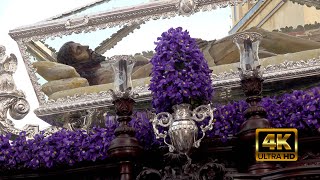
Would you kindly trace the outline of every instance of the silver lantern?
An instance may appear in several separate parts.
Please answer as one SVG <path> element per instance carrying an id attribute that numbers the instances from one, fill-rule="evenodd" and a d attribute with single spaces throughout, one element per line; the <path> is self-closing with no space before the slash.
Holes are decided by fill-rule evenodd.
<path id="1" fill-rule="evenodd" d="M 213 108 L 209 105 L 202 105 L 196 108 L 192 112 L 190 104 L 180 104 L 172 107 L 174 111 L 172 115 L 167 112 L 162 112 L 158 114 L 151 120 L 155 134 L 157 139 L 162 138 L 164 139 L 164 143 L 169 147 L 170 152 L 176 151 L 187 154 L 192 147 L 199 147 L 202 139 L 203 139 L 207 130 L 212 130 L 214 122 L 213 121 Z M 202 124 L 200 127 L 202 134 L 201 138 L 197 139 L 198 131 L 198 127 L 195 122 L 201 122 L 207 118 L 209 118 L 208 124 L 204 127 Z M 168 130 L 159 131 L 158 126 L 168 128 Z M 169 135 L 171 142 L 167 142 L 167 135 Z"/>
<path id="2" fill-rule="evenodd" d="M 135 60 L 133 56 L 127 55 L 116 55 L 108 59 L 114 72 L 114 91 L 124 92 L 127 89 L 131 87 L 132 87 L 132 83 L 131 78 L 132 71 L 136 61 Z"/>
<path id="3" fill-rule="evenodd" d="M 262 38 L 262 35 L 258 33 L 254 32 L 242 32 L 244 33 L 240 33 L 236 34 L 233 38 L 233 41 L 237 46 L 239 50 L 240 54 L 240 62 L 239 67 L 240 77 L 241 79 L 245 79 L 251 77 L 262 77 L 262 70 L 260 69 L 259 56 L 258 58 L 259 45 Z"/>

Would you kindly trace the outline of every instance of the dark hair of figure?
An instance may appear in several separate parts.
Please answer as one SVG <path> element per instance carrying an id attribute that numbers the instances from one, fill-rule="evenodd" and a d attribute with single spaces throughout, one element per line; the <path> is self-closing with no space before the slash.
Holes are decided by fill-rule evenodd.
<path id="1" fill-rule="evenodd" d="M 73 41 L 69 41 L 62 45 L 57 54 L 57 62 L 60 63 L 68 65 L 71 65 L 75 63 L 76 61 L 72 53 L 71 44 L 74 43 Z"/>

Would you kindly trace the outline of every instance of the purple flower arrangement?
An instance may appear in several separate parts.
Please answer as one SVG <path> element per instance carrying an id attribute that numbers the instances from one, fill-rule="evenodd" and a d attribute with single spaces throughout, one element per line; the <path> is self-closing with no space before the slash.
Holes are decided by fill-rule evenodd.
<path id="1" fill-rule="evenodd" d="M 304 131 L 305 133 L 309 133 L 309 135 L 314 133 L 319 134 L 320 132 L 320 87 L 315 87 L 306 91 L 300 90 L 296 90 L 291 93 L 288 93 L 278 97 L 266 97 L 262 99 L 261 104 L 267 111 L 267 118 L 270 122 L 272 127 L 279 128 L 288 127 L 296 128 L 300 130 L 300 132 Z M 244 101 L 239 101 L 237 102 L 229 103 L 225 105 L 217 107 L 217 109 L 214 113 L 215 122 L 213 130 L 208 132 L 207 135 L 209 137 L 216 137 L 221 138 L 221 141 L 227 141 L 228 137 L 233 136 L 238 133 L 240 125 L 245 121 L 243 114 L 248 107 L 248 104 Z"/>
<path id="2" fill-rule="evenodd" d="M 36 135 L 33 139 L 27 140 L 24 131 L 18 137 L 10 143 L 11 135 L 0 135 L 0 172 L 2 171 L 28 169 L 55 168 L 53 167 L 70 166 L 82 162 L 92 162 L 101 161 L 107 158 L 107 150 L 113 138 L 114 140 L 114 131 L 117 127 L 117 123 L 112 124 L 106 120 L 106 127 L 104 128 L 94 127 L 92 131 L 88 132 L 81 130 L 76 131 L 62 130 L 53 134 L 52 136 L 44 137 L 41 133 Z M 137 131 L 136 137 L 138 138 L 141 145 L 147 150 L 155 147 L 159 147 L 161 143 L 157 141 L 154 135 L 153 136 L 152 126 L 147 117 L 147 112 L 135 112 L 132 119 L 131 124 Z M 115 119 L 111 115 L 107 118 Z"/>
<path id="3" fill-rule="evenodd" d="M 0 135 L 0 170 L 27 169 L 49 168 L 66 165 L 73 165 L 78 162 L 102 160 L 107 157 L 107 150 L 112 139 L 113 132 L 111 127 L 110 129 L 106 128 L 95 128 L 90 132 L 87 133 L 83 131 L 74 131 L 62 130 L 46 138 L 42 134 L 38 134 L 31 140 L 27 140 L 24 132 L 20 133 L 17 139 L 13 140 L 10 144 L 9 140 L 11 135 Z"/>
<path id="4" fill-rule="evenodd" d="M 188 31 L 183 31 L 181 27 L 176 28 L 171 28 L 166 32 L 162 33 L 161 37 L 158 37 L 156 43 L 155 54 L 151 60 L 152 66 L 150 89 L 152 93 L 152 104 L 157 113 L 166 111 L 167 113 L 172 111 L 171 107 L 177 104 L 186 103 L 190 104 L 194 107 L 207 103 L 212 100 L 213 90 L 210 75 L 211 71 L 208 66 L 207 62 L 195 41 L 195 39 L 191 38 Z"/>
<path id="5" fill-rule="evenodd" d="M 106 123 L 106 128 L 101 128 L 95 127 L 91 132 L 62 130 L 46 138 L 41 134 L 36 135 L 34 139 L 26 140 L 26 135 L 23 133 L 10 143 L 10 135 L 0 135 L 0 171 L 27 169 L 52 168 L 63 166 L 71 166 L 83 162 L 93 162 L 105 160 L 107 157 L 107 150 L 111 141 L 114 137 L 114 131 L 117 125 L 116 123 Z M 304 131 L 311 134 L 320 134 L 320 87 L 316 87 L 306 91 L 297 90 L 292 93 L 283 95 L 279 97 L 269 97 L 263 98 L 261 104 L 267 111 L 269 119 L 273 127 L 291 127 L 298 128 L 300 133 Z M 229 137 L 233 136 L 239 131 L 239 127 L 244 120 L 243 113 L 248 106 L 245 101 L 239 101 L 216 107 L 217 109 L 214 113 L 215 122 L 213 130 L 208 132 L 207 137 L 212 138 L 218 138 L 222 141 L 227 141 Z M 142 146 L 146 149 L 155 149 L 162 145 L 160 141 L 156 140 L 146 111 L 134 112 L 131 124 L 137 131 L 136 136 Z"/>
<path id="6" fill-rule="evenodd" d="M 293 93 L 289 94 L 285 94 L 279 98 L 271 97 L 264 98 L 262 102 L 263 108 L 264 106 L 268 113 L 268 118 L 274 127 L 293 127 L 301 130 L 304 129 L 308 131 L 314 130 L 320 132 L 320 87 L 316 87 L 306 91 L 298 90 L 293 91 Z"/>

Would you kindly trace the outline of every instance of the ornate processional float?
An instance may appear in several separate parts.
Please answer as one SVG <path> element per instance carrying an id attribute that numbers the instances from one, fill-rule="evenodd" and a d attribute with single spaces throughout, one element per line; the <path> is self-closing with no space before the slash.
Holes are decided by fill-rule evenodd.
<path id="1" fill-rule="evenodd" d="M 3 178 L 26 177 L 41 178 L 45 176 L 99 179 L 248 179 L 318 178 L 320 173 L 318 150 L 313 145 L 319 142 L 319 110 L 320 42 L 301 36 L 271 30 L 272 18 L 278 15 L 272 11 L 262 18 L 264 13 L 274 6 L 285 13 L 288 6 L 299 9 L 301 5 L 288 1 L 220 1 L 212 0 L 190 1 L 186 0 L 168 1 L 131 1 L 127 5 L 110 0 L 98 0 L 88 5 L 31 25 L 11 30 L 9 34 L 17 42 L 40 105 L 34 112 L 40 118 L 53 126 L 41 133 L 36 126 L 29 126 L 25 133 L 13 127 L 6 115 L 8 110 L 13 119 L 23 118 L 29 111 L 25 96 L 12 85 L 12 78 L 17 62 L 14 56 L 7 57 L 3 50 L 1 76 L 3 87 L 3 100 L 6 105 L 2 112 L 1 134 L 13 133 L 16 139 L 5 135 L 1 137 L 0 165 L 4 172 Z M 299 157 L 297 162 L 256 162 L 253 148 L 256 128 L 289 127 L 299 129 Z M 228 36 L 218 34 L 215 27 L 225 24 L 215 17 L 225 13 L 228 8 L 233 9 L 234 25 Z M 238 8 L 250 7 L 241 20 L 235 20 Z M 277 22 L 279 29 L 288 25 Z M 315 8 L 309 12 L 317 12 Z"/>

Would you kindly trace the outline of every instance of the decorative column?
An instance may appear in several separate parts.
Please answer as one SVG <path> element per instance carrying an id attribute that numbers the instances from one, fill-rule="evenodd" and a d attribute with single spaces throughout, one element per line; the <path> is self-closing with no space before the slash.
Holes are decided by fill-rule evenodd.
<path id="1" fill-rule="evenodd" d="M 129 122 L 131 121 L 131 117 L 133 110 L 133 106 L 135 102 L 133 99 L 133 92 L 131 91 L 130 82 L 127 77 L 131 75 L 127 72 L 131 72 L 133 65 L 128 67 L 129 62 L 126 61 L 129 57 L 124 58 L 124 56 L 117 56 L 116 59 L 120 57 L 119 62 L 116 62 L 116 67 L 113 67 L 115 74 L 115 87 L 116 91 L 110 90 L 112 96 L 116 114 L 118 118 L 119 126 L 114 132 L 116 137 L 117 138 L 113 139 L 108 150 L 109 155 L 120 163 L 120 180 L 133 180 L 133 161 L 138 157 L 142 150 L 142 148 L 135 137 L 135 129 L 129 126 Z M 124 60 L 127 63 L 123 63 Z"/>
<path id="2" fill-rule="evenodd" d="M 247 171 L 254 174 L 266 172 L 272 169 L 273 167 L 271 164 L 262 162 L 262 163 L 255 161 L 255 132 L 257 128 L 269 128 L 270 124 L 266 117 L 266 112 L 264 108 L 260 105 L 263 79 L 262 75 L 262 71 L 260 68 L 258 53 L 259 46 L 262 35 L 258 33 L 250 32 L 246 32 L 235 35 L 233 40 L 236 44 L 239 49 L 240 53 L 240 61 L 239 68 L 241 82 L 241 86 L 245 95 L 247 98 L 246 100 L 250 107 L 244 111 L 244 116 L 246 120 L 241 124 L 240 128 L 240 132 L 238 133 L 239 141 L 239 150 L 242 152 L 240 156 L 244 158 L 244 162 L 248 162 L 248 166 Z"/>

